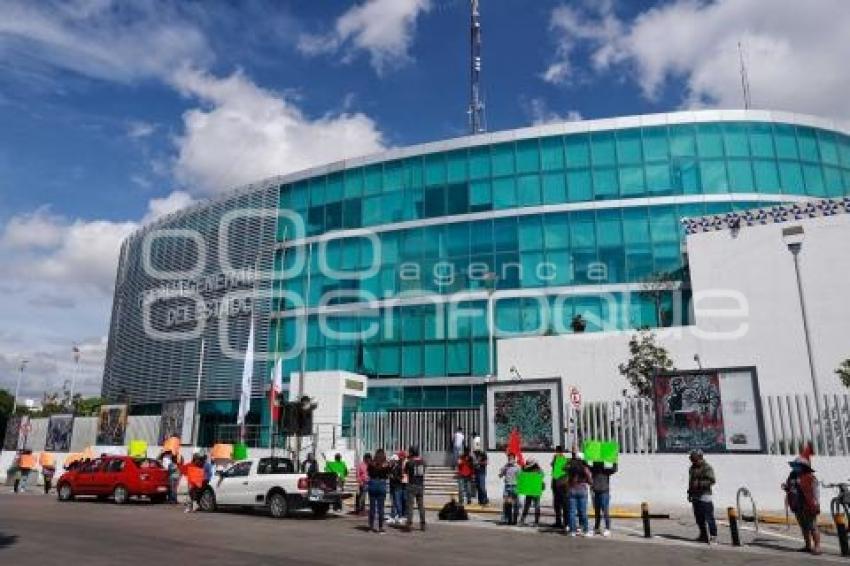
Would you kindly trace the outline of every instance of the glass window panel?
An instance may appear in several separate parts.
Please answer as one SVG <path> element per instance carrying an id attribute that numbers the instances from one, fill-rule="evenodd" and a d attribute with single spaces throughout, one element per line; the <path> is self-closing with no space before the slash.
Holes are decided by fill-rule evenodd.
<path id="1" fill-rule="evenodd" d="M 422 387 L 422 408 L 442 408 L 446 406 L 446 388 L 442 386 L 436 387 Z M 444 372 L 442 372 L 435 375 L 444 375 Z"/>
<path id="2" fill-rule="evenodd" d="M 550 286 L 558 286 L 569 285 L 572 281 L 571 272 L 572 274 L 570 253 L 566 250 L 548 250 L 546 256 L 546 261 L 552 264 L 551 277 L 547 283 Z"/>
<path id="3" fill-rule="evenodd" d="M 802 195 L 806 194 L 803 180 L 802 171 L 799 163 L 783 161 L 779 165 L 782 192 L 786 194 L 793 194 Z"/>
<path id="4" fill-rule="evenodd" d="M 471 368 L 471 360 L 470 343 L 466 341 L 449 341 L 447 346 L 448 375 L 469 375 Z M 466 403 L 468 403 L 468 386 L 466 386 L 467 394 Z"/>
<path id="5" fill-rule="evenodd" d="M 656 243 L 665 242 L 678 242 L 679 238 L 679 226 L 675 207 L 669 206 L 658 206 L 650 209 L 650 229 L 652 241 Z"/>
<path id="6" fill-rule="evenodd" d="M 362 205 L 360 199 L 350 199 L 342 202 L 343 216 L 343 228 L 354 228 L 362 226 Z"/>
<path id="7" fill-rule="evenodd" d="M 458 223 L 445 226 L 445 248 L 447 253 L 450 257 L 465 256 L 469 255 L 469 241 L 470 225 L 467 223 Z"/>
<path id="8" fill-rule="evenodd" d="M 676 125 L 670 127 L 670 149 L 672 157 L 692 157 L 696 156 L 695 134 L 694 127 L 690 125 Z"/>
<path id="9" fill-rule="evenodd" d="M 558 204 L 566 202 L 566 179 L 563 173 L 559 172 L 557 173 L 548 173 L 543 175 L 543 204 Z"/>
<path id="10" fill-rule="evenodd" d="M 328 231 L 338 229 L 342 227 L 342 206 L 340 202 L 329 203 L 325 208 L 325 230 Z"/>
<path id="11" fill-rule="evenodd" d="M 844 193 L 844 188 L 840 169 L 832 167 L 824 167 L 824 171 L 826 192 L 828 196 L 833 197 L 842 196 Z"/>
<path id="12" fill-rule="evenodd" d="M 474 181 L 469 184 L 469 208 L 470 212 L 475 212 L 489 210 L 492 208 L 491 182 L 486 181 Z"/>
<path id="13" fill-rule="evenodd" d="M 466 214 L 469 210 L 469 185 L 464 184 L 449 185 L 446 189 L 446 214 Z"/>
<path id="14" fill-rule="evenodd" d="M 531 298 L 527 298 L 522 301 L 521 312 L 521 328 L 523 332 L 534 333 L 545 332 L 548 324 L 544 328 L 544 323 L 547 322 L 544 318 L 548 313 L 548 300 L 546 306 L 547 312 L 546 315 L 540 312 L 544 302 Z"/>
<path id="15" fill-rule="evenodd" d="M 402 389 L 403 393 L 403 407 L 410 409 L 417 409 L 422 407 L 422 388 L 420 387 L 407 386 Z M 408 373 L 405 369 L 403 361 L 403 376 L 407 377 L 415 375 L 419 373 Z M 403 352 L 403 360 L 405 355 Z"/>
<path id="16" fill-rule="evenodd" d="M 467 385 L 461 386 L 451 386 L 447 387 L 447 407 L 460 408 L 468 408 L 473 406 L 471 403 L 471 387 Z M 459 375 L 464 375 L 469 373 L 469 344 L 464 344 L 466 355 L 466 372 L 458 371 L 453 372 L 450 364 L 450 374 Z M 452 357 L 451 344 L 449 347 L 449 359 L 451 364 Z"/>
<path id="17" fill-rule="evenodd" d="M 844 168 L 850 169 L 850 136 L 843 136 L 839 135 L 839 144 L 838 142 L 839 148 L 840 160 Z"/>
<path id="18" fill-rule="evenodd" d="M 495 317 L 496 329 L 498 332 L 511 333 L 516 333 L 521 331 L 521 304 L 520 299 L 502 299 L 495 302 Z"/>
<path id="19" fill-rule="evenodd" d="M 505 177 L 493 180 L 493 209 L 513 208 L 517 206 L 517 197 L 514 177 Z"/>
<path id="20" fill-rule="evenodd" d="M 537 139 L 518 142 L 516 146 L 516 167 L 518 173 L 527 173 L 540 171 L 540 157 Z"/>
<path id="21" fill-rule="evenodd" d="M 586 332 L 599 331 L 601 327 L 600 323 L 603 319 L 602 308 L 599 297 L 587 296 L 580 296 L 575 298 L 575 313 L 581 315 L 587 322 Z"/>
<path id="22" fill-rule="evenodd" d="M 669 158 L 669 149 L 666 129 L 662 127 L 646 128 L 643 131 L 643 151 L 645 160 L 649 162 L 654 161 L 667 161 Z"/>
<path id="23" fill-rule="evenodd" d="M 382 222 L 396 222 L 405 220 L 404 212 L 405 196 L 402 192 L 384 194 L 381 198 L 381 209 Z"/>
<path id="24" fill-rule="evenodd" d="M 818 146 L 815 130 L 811 128 L 798 127 L 797 131 L 800 156 L 802 160 L 815 162 L 820 161 Z"/>
<path id="25" fill-rule="evenodd" d="M 564 169 L 564 146 L 562 137 L 551 137 L 540 140 L 541 164 L 541 169 L 547 171 Z"/>
<path id="26" fill-rule="evenodd" d="M 475 340 L 472 345 L 472 360 L 473 366 L 472 371 L 473 375 L 482 376 L 486 375 L 490 373 L 489 360 L 489 344 L 487 340 Z"/>
<path id="27" fill-rule="evenodd" d="M 627 130 L 621 130 L 616 132 L 617 155 L 619 165 L 630 164 L 637 164 L 642 163 L 642 148 L 641 133 L 639 129 L 631 129 Z"/>
<path id="28" fill-rule="evenodd" d="M 518 230 L 516 217 L 503 218 L 495 219 L 493 225 L 493 239 L 495 251 L 514 251 L 518 249 Z"/>
<path id="29" fill-rule="evenodd" d="M 654 259 L 654 273 L 675 271 L 681 267 L 681 257 L 679 243 L 664 243 L 653 245 Z"/>
<path id="30" fill-rule="evenodd" d="M 648 209 L 643 207 L 637 207 L 635 208 L 626 208 L 622 210 L 623 218 L 624 240 L 627 245 L 638 244 L 648 244 L 650 240 Z"/>
<path id="31" fill-rule="evenodd" d="M 724 149 L 722 131 L 719 124 L 701 124 L 697 126 L 697 144 L 700 157 L 705 158 L 721 158 L 724 154 Z"/>
<path id="32" fill-rule="evenodd" d="M 776 193 L 781 192 L 780 189 L 779 175 L 775 161 L 757 160 L 753 162 L 753 168 L 755 176 L 756 188 L 756 192 L 772 192 Z"/>
<path id="33" fill-rule="evenodd" d="M 601 170 L 593 169 L 594 197 L 597 200 L 617 198 L 619 194 L 618 182 L 616 169 L 603 169 Z"/>
<path id="34" fill-rule="evenodd" d="M 732 192 L 737 192 L 750 191 L 754 190 L 754 184 L 752 166 L 750 160 L 729 160 L 727 164 L 729 179 L 729 185 Z"/>
<path id="35" fill-rule="evenodd" d="M 424 348 L 425 364 L 425 375 L 430 377 L 435 376 L 446 376 L 445 344 L 426 344 Z M 441 388 L 443 392 L 445 390 Z"/>
<path id="36" fill-rule="evenodd" d="M 382 166 L 379 164 L 364 168 L 363 176 L 364 180 L 363 195 L 372 195 L 382 193 L 382 181 L 383 175 Z"/>
<path id="37" fill-rule="evenodd" d="M 613 133 L 609 132 L 601 132 L 591 134 L 591 149 L 592 161 L 594 166 L 612 166 L 616 164 L 616 160 L 615 145 Z"/>
<path id="38" fill-rule="evenodd" d="M 475 254 L 492 252 L 493 241 L 492 232 L 492 221 L 479 221 L 470 223 L 470 234 L 471 252 Z"/>
<path id="39" fill-rule="evenodd" d="M 399 375 L 400 369 L 400 348 L 396 346 L 390 346 L 384 345 L 379 347 L 379 374 L 382 375 L 395 376 Z"/>
<path id="40" fill-rule="evenodd" d="M 404 188 L 404 179 L 405 168 L 403 162 L 399 161 L 385 163 L 383 171 L 383 190 L 386 192 L 398 191 Z"/>
<path id="41" fill-rule="evenodd" d="M 646 174 L 646 186 L 650 194 L 669 194 L 673 189 L 673 185 L 670 172 L 670 166 L 668 162 L 653 164 L 647 164 L 645 168 Z"/>
<path id="42" fill-rule="evenodd" d="M 569 246 L 569 225 L 567 213 L 559 213 L 555 214 L 548 214 L 543 217 L 545 226 L 545 244 L 547 248 L 565 248 Z"/>
<path id="43" fill-rule="evenodd" d="M 423 216 L 427 218 L 442 216 L 446 215 L 446 207 L 445 186 L 438 186 L 426 188 L 424 193 Z"/>
<path id="44" fill-rule="evenodd" d="M 803 172 L 805 183 L 806 193 L 810 196 L 826 197 L 827 193 L 822 170 L 819 165 L 807 165 L 809 164 L 803 166 Z"/>
<path id="45" fill-rule="evenodd" d="M 795 160 L 799 159 L 796 136 L 796 130 L 794 126 L 783 124 L 774 124 L 774 139 L 777 155 L 780 158 Z"/>
<path id="46" fill-rule="evenodd" d="M 402 215 L 405 220 L 409 220 L 422 218 L 423 208 L 423 198 L 424 190 L 420 187 L 406 189 L 403 194 L 403 210 Z"/>
<path id="47" fill-rule="evenodd" d="M 839 164 L 838 150 L 835 139 L 835 135 L 833 133 L 821 130 L 817 130 L 818 143 L 821 159 L 826 164 L 835 165 Z"/>
<path id="48" fill-rule="evenodd" d="M 729 187 L 724 160 L 704 160 L 700 162 L 700 174 L 703 192 L 709 194 L 725 193 L 729 192 Z"/>
<path id="49" fill-rule="evenodd" d="M 519 250 L 538 250 L 543 248 L 543 229 L 541 216 L 534 215 L 532 216 L 524 216 L 519 218 Z"/>
<path id="50" fill-rule="evenodd" d="M 732 157 L 750 157 L 749 142 L 747 131 L 746 124 L 740 123 L 724 123 L 723 127 L 725 148 L 727 156 Z"/>
<path id="51" fill-rule="evenodd" d="M 510 175 L 514 174 L 515 170 L 514 155 L 514 147 L 512 143 L 495 145 L 491 147 L 491 154 L 492 172 L 493 176 Z"/>
<path id="52" fill-rule="evenodd" d="M 623 246 L 623 238 L 620 210 L 601 210 L 597 212 L 596 222 L 597 230 L 597 242 L 599 247 Z"/>
<path id="53" fill-rule="evenodd" d="M 316 207 L 326 203 L 325 194 L 325 177 L 319 177 L 309 180 L 308 182 L 311 206 Z"/>
<path id="54" fill-rule="evenodd" d="M 307 183 L 302 181 L 293 185 L 290 194 L 290 200 L 292 207 L 301 210 L 307 208 L 309 200 L 309 192 Z"/>
<path id="55" fill-rule="evenodd" d="M 541 193 L 540 179 L 539 175 L 524 175 L 517 179 L 518 200 L 521 206 L 532 206 L 542 204 Z"/>
<path id="56" fill-rule="evenodd" d="M 750 146 L 753 157 L 769 158 L 773 158 L 775 155 L 771 125 L 766 123 L 752 123 L 749 128 Z"/>
<path id="57" fill-rule="evenodd" d="M 447 181 L 451 183 L 463 181 L 467 180 L 467 169 L 468 159 L 465 151 L 455 151 L 446 155 L 447 163 Z"/>
<path id="58" fill-rule="evenodd" d="M 566 164 L 568 168 L 585 168 L 590 166 L 590 152 L 587 135 L 581 135 L 573 135 L 565 137 L 566 155 Z"/>
<path id="59" fill-rule="evenodd" d="M 426 185 L 434 185 L 443 184 L 446 182 L 447 176 L 445 157 L 443 153 L 438 153 L 434 154 L 425 155 L 425 165 L 424 169 Z"/>
<path id="60" fill-rule="evenodd" d="M 471 148 L 469 151 L 469 175 L 471 179 L 478 179 L 490 176 L 491 172 L 490 163 L 490 153 L 489 146 L 482 146 L 484 147 Z"/>
<path id="61" fill-rule="evenodd" d="M 675 193 L 692 194 L 699 194 L 702 188 L 700 179 L 698 163 L 696 160 L 685 158 L 674 158 L 671 164 L 671 173 Z"/>
<path id="62" fill-rule="evenodd" d="M 497 289 L 511 289 L 520 287 L 521 265 L 519 255 L 515 252 L 511 253 L 497 253 L 494 258 L 494 271 L 498 274 L 500 278 L 497 282 Z"/>
<path id="63" fill-rule="evenodd" d="M 569 202 L 576 202 L 592 200 L 593 196 L 591 178 L 588 170 L 581 170 L 577 171 L 567 171 L 567 190 Z"/>
<path id="64" fill-rule="evenodd" d="M 326 193 L 326 200 L 329 202 L 334 202 L 342 200 L 343 196 L 343 177 L 342 173 L 335 173 L 327 176 Z"/>
<path id="65" fill-rule="evenodd" d="M 624 196 L 632 196 L 644 194 L 646 191 L 644 180 L 643 168 L 639 166 L 633 167 L 620 167 L 619 171 L 620 193 Z"/>

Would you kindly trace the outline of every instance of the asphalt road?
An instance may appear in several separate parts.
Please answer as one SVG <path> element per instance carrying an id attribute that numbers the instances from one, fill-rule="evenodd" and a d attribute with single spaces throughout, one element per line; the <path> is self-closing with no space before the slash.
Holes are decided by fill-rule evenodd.
<path id="1" fill-rule="evenodd" d="M 181 506 L 136 503 L 120 506 L 107 502 L 81 501 L 60 504 L 54 497 L 31 494 L 16 495 L 0 492 L 0 564 L 29 565 L 82 563 L 87 566 L 161 563 L 218 565 L 251 564 L 331 565 L 377 563 L 427 564 L 431 566 L 459 563 L 492 566 L 496 564 L 564 564 L 592 560 L 596 563 L 641 566 L 697 564 L 720 561 L 724 564 L 774 565 L 799 564 L 800 559 L 816 561 L 840 561 L 832 538 L 827 549 L 833 556 L 809 557 L 791 551 L 800 545 L 795 533 L 787 534 L 783 531 L 753 539 L 755 533 L 744 531 L 745 548 L 728 546 L 728 529 L 721 527 L 724 544 L 710 547 L 686 541 L 695 534 L 688 521 L 658 521 L 653 525 L 657 538 L 643 539 L 638 521 L 617 521 L 613 538 L 581 539 L 536 529 L 498 526 L 483 517 L 460 523 L 432 522 L 427 532 L 406 533 L 392 529 L 385 536 L 366 532 L 364 518 L 332 515 L 320 521 L 307 517 L 277 520 L 259 514 L 238 512 L 184 514 Z"/>

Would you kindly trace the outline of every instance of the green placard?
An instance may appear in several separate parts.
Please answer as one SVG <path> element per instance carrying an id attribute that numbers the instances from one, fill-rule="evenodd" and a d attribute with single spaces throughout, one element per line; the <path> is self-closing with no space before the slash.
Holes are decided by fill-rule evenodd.
<path id="1" fill-rule="evenodd" d="M 585 441 L 583 445 L 583 452 L 585 461 L 589 463 L 602 462 L 602 442 L 596 441 Z"/>
<path id="2" fill-rule="evenodd" d="M 238 443 L 233 445 L 232 459 L 235 461 L 244 460 L 248 458 L 248 453 L 247 446 L 243 443 Z"/>
<path id="3" fill-rule="evenodd" d="M 526 472 L 522 471 L 517 476 L 517 493 L 520 495 L 538 497 L 542 495 L 544 482 L 544 474 L 541 472 Z"/>
<path id="4" fill-rule="evenodd" d="M 566 468 L 569 462 L 570 458 L 566 455 L 562 455 L 560 456 L 556 456 L 552 468 L 552 477 L 556 480 L 561 478 L 566 475 Z"/>
<path id="5" fill-rule="evenodd" d="M 601 461 L 605 463 L 614 464 L 618 463 L 619 447 L 618 442 L 603 442 L 601 448 Z"/>

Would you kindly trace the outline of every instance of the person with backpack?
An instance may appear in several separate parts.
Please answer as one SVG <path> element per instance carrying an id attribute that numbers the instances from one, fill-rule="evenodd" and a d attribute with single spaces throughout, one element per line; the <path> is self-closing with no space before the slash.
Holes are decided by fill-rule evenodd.
<path id="1" fill-rule="evenodd" d="M 568 527 L 571 536 L 583 535 L 587 537 L 593 537 L 593 532 L 588 529 L 587 503 L 588 495 L 588 486 L 592 480 L 591 472 L 585 461 L 582 453 L 573 450 L 572 457 L 567 468 Z"/>
<path id="2" fill-rule="evenodd" d="M 804 456 L 800 456 L 790 463 L 791 471 L 782 488 L 786 493 L 787 507 L 794 513 L 806 545 L 800 550 L 815 555 L 821 554 L 820 537 L 817 525 L 817 519 L 820 512 L 818 482 L 808 458 Z"/>
<path id="3" fill-rule="evenodd" d="M 532 505 L 534 508 L 534 521 L 533 525 L 535 528 L 539 526 L 540 516 L 540 495 L 532 495 L 526 494 L 524 497 L 524 505 L 519 523 L 522 527 L 526 525 L 526 518 Z M 533 458 L 529 458 L 526 462 L 522 469 L 522 474 L 532 474 L 539 479 L 539 485 L 544 486 L 545 482 L 544 472 Z"/>
<path id="4" fill-rule="evenodd" d="M 687 493 L 688 501 L 692 504 L 694 516 L 700 533 L 696 541 L 715 545 L 717 538 L 717 529 L 714 514 L 714 508 L 712 498 L 712 487 L 715 483 L 715 477 L 713 469 L 705 460 L 701 450 L 693 450 L 690 454 L 689 484 Z"/>
<path id="5" fill-rule="evenodd" d="M 484 506 L 490 505 L 486 487 L 486 480 L 488 460 L 486 451 L 479 449 L 474 452 L 474 472 L 477 495 L 479 505 Z"/>
<path id="6" fill-rule="evenodd" d="M 610 476 L 617 472 L 617 467 L 616 463 L 611 467 L 606 467 L 606 465 L 600 462 L 596 462 L 591 470 L 592 474 L 592 479 L 591 488 L 593 496 L 593 504 L 595 515 L 595 525 L 594 530 L 596 534 L 600 534 L 604 537 L 609 537 L 611 533 L 610 506 Z M 602 532 L 600 529 L 602 519 L 604 519 L 605 528 Z"/>
<path id="7" fill-rule="evenodd" d="M 413 513 L 414 502 L 417 506 L 419 511 L 420 527 L 422 531 L 426 531 L 426 526 L 424 502 L 424 486 L 426 466 L 425 462 L 419 454 L 418 449 L 412 446 L 408 451 L 408 457 L 404 464 L 404 474 L 407 480 L 406 487 L 406 500 L 405 504 L 406 508 L 407 522 L 405 527 L 408 532 L 412 529 Z"/>
<path id="8" fill-rule="evenodd" d="M 516 525 L 519 511 L 518 505 L 517 488 L 517 477 L 521 469 L 516 462 L 516 455 L 512 453 L 508 453 L 507 458 L 507 462 L 500 471 L 499 476 L 504 481 L 503 494 L 503 519 L 502 524 L 511 525 Z"/>
<path id="9" fill-rule="evenodd" d="M 473 464 L 469 449 L 464 448 L 457 462 L 458 499 L 458 504 L 463 505 L 465 500 L 467 504 L 472 504 L 472 485 L 474 472 L 473 469 Z"/>

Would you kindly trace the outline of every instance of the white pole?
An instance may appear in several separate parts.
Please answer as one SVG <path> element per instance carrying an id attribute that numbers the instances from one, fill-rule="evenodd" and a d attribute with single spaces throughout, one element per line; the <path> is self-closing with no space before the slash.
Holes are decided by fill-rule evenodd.
<path id="1" fill-rule="evenodd" d="M 193 436 L 191 440 L 193 446 L 197 446 L 199 431 L 199 406 L 201 390 L 204 360 L 205 350 L 205 338 L 202 338 L 199 357 L 198 375 L 196 383 L 196 389 L 193 413 Z"/>
<path id="2" fill-rule="evenodd" d="M 76 385 L 77 375 L 79 371 L 80 351 L 78 346 L 74 345 L 72 351 L 75 364 L 74 372 L 72 374 L 72 380 L 70 392 L 70 398 L 69 402 L 71 406 L 73 413 L 74 400 L 74 396 L 76 389 Z"/>
<path id="3" fill-rule="evenodd" d="M 25 359 L 21 361 L 19 369 L 19 373 L 16 385 L 13 403 L 12 414 L 14 416 L 16 411 L 17 405 L 17 401 L 19 394 L 19 390 L 24 370 L 28 362 L 29 361 Z"/>

